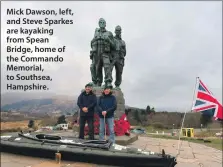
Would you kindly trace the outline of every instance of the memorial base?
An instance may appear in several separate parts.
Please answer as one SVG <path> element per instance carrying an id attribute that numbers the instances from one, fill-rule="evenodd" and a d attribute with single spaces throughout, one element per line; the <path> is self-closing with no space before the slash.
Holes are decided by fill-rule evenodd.
<path id="1" fill-rule="evenodd" d="M 112 89 L 112 93 L 116 98 L 117 104 L 117 108 L 115 112 L 115 116 L 114 114 L 115 119 L 119 119 L 125 112 L 125 102 L 124 95 L 122 91 L 118 89 Z M 95 87 L 94 86 L 93 91 L 96 95 L 98 97 L 102 95 L 103 89 L 102 87 Z"/>

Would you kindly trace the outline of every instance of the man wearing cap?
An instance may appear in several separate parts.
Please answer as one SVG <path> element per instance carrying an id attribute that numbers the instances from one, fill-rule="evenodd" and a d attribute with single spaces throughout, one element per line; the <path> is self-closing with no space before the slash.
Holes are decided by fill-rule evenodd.
<path id="1" fill-rule="evenodd" d="M 89 84 L 85 85 L 85 90 L 80 94 L 78 98 L 77 105 L 79 106 L 80 110 L 79 126 L 80 126 L 79 134 L 79 138 L 82 139 L 84 139 L 84 129 L 86 121 L 88 123 L 89 131 L 89 138 L 90 140 L 94 140 L 94 109 L 97 104 L 97 100 L 96 96 L 92 91 L 92 83 L 87 83 Z"/>
<path id="2" fill-rule="evenodd" d="M 99 140 L 104 140 L 105 130 L 105 125 L 106 127 L 105 121 L 108 125 L 109 131 L 110 134 L 109 139 L 112 143 L 115 143 L 114 123 L 114 113 L 117 107 L 117 104 L 115 96 L 112 95 L 112 90 L 111 92 L 112 86 L 105 86 L 101 96 L 99 97 L 98 104 L 98 111 L 100 119 L 100 127 L 99 136 Z"/>

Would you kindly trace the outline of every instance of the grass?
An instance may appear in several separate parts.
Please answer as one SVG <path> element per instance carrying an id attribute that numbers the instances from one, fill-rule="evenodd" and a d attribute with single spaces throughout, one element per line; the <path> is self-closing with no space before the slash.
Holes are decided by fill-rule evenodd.
<path id="1" fill-rule="evenodd" d="M 28 125 L 29 121 L 27 120 L 23 121 L 19 121 L 7 122 L 1 122 L 1 133 L 8 132 L 17 132 L 21 130 L 25 130 L 28 129 Z M 40 121 L 41 120 L 35 120 L 35 124 L 37 125 Z"/>
<path id="2" fill-rule="evenodd" d="M 206 146 L 207 144 L 207 146 L 215 148 L 219 150 L 223 151 L 222 143 L 222 139 L 211 139 L 211 143 L 205 143 Z"/>
<path id="3" fill-rule="evenodd" d="M 181 140 L 183 140 L 196 143 L 203 144 L 210 147 L 223 151 L 222 144 L 222 139 L 220 138 L 205 138 L 210 141 L 211 141 L 210 143 L 206 143 L 202 140 L 197 140 L 197 138 L 191 138 L 185 137 L 181 137 Z M 176 136 L 160 135 L 152 135 L 148 134 L 147 136 L 154 138 L 158 138 L 169 139 L 177 140 L 180 139 Z"/>
<path id="4" fill-rule="evenodd" d="M 221 138 L 216 138 L 215 133 L 218 131 L 208 130 L 210 131 L 195 132 L 195 136 L 194 138 L 182 137 L 181 136 L 181 140 L 185 140 L 191 142 L 202 144 L 216 149 L 221 150 L 223 151 L 222 140 Z M 146 127 L 142 127 L 146 130 L 147 134 L 148 135 L 145 136 L 149 136 L 154 138 L 158 138 L 169 139 L 177 140 L 179 139 L 178 135 L 176 136 L 167 135 L 163 135 L 161 134 L 162 132 L 167 133 L 172 133 L 172 129 L 158 128 L 156 128 L 152 126 L 148 126 Z M 202 140 L 197 140 L 197 138 L 199 138 L 206 139 L 210 141 L 210 143 L 207 143 Z M 157 130 L 160 133 L 158 134 L 148 134 L 149 133 L 156 133 Z"/>
<path id="5" fill-rule="evenodd" d="M 152 126 L 148 126 L 144 127 L 145 130 L 150 133 L 156 133 L 157 130 L 159 133 L 164 132 L 164 133 L 168 133 L 172 132 L 172 129 L 156 128 Z"/>

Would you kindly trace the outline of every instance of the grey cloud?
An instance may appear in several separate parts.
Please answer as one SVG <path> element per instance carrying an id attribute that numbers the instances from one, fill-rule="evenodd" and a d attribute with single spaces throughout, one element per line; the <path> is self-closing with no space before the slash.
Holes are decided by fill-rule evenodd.
<path id="1" fill-rule="evenodd" d="M 101 16 L 107 20 L 107 29 L 113 32 L 116 25 L 121 25 L 123 30 L 123 38 L 126 42 L 127 46 L 127 53 L 124 70 L 122 89 L 124 93 L 127 105 L 134 106 L 145 107 L 149 104 L 159 108 L 176 108 L 183 111 L 186 107 L 190 108 L 195 80 L 195 76 L 200 76 L 220 101 L 222 100 L 222 16 L 222 9 L 221 2 L 132 2 L 99 2 L 4 2 L 2 6 L 4 11 L 6 7 L 21 7 L 32 5 L 33 8 L 39 9 L 48 8 L 52 9 L 59 8 L 72 8 L 74 12 L 74 20 L 75 24 L 71 26 L 54 26 L 55 32 L 53 43 L 59 45 L 67 45 L 67 51 L 64 55 L 65 62 L 61 65 L 54 65 L 46 71 L 53 77 L 53 81 L 50 85 L 52 91 L 63 94 L 74 95 L 79 93 L 85 83 L 91 81 L 90 71 L 89 67 L 91 63 L 89 57 L 90 43 L 95 29 L 98 25 L 98 20 Z M 6 82 L 5 79 L 3 74 L 2 79 L 3 86 Z M 7 26 L 3 23 L 3 30 Z M 7 54 L 2 52 L 2 56 Z"/>

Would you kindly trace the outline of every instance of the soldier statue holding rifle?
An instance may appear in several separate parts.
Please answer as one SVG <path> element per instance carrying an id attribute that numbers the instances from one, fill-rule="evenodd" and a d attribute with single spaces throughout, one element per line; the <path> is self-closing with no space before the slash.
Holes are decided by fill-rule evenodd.
<path id="1" fill-rule="evenodd" d="M 111 50 L 115 49 L 115 44 L 112 33 L 109 31 L 108 31 L 105 29 L 106 25 L 106 21 L 102 18 L 100 18 L 99 21 L 99 28 L 96 28 L 94 35 L 94 37 L 91 42 L 91 46 L 92 50 L 91 50 L 90 54 L 92 61 L 91 68 L 92 80 L 95 86 L 101 86 L 103 80 L 103 76 L 102 69 L 104 66 L 104 75 L 105 73 L 104 81 L 106 86 L 111 86 L 112 81 L 111 66 L 111 59 L 112 61 L 111 54 Z"/>
<path id="2" fill-rule="evenodd" d="M 103 18 L 99 18 L 99 28 L 96 28 L 94 35 L 94 37 L 91 42 L 91 46 L 90 57 L 92 61 L 91 67 L 90 68 L 92 79 L 94 86 L 98 86 L 100 87 L 103 81 L 103 73 L 102 71 L 104 66 L 104 72 L 105 76 L 104 78 L 105 86 L 112 86 L 112 72 L 114 67 L 115 67 L 116 73 L 116 78 L 115 85 L 117 89 L 121 89 L 119 87 L 121 84 L 122 80 L 122 76 L 124 64 L 124 60 L 126 55 L 126 47 L 125 42 L 121 37 L 121 30 L 122 30 L 120 26 L 116 26 L 115 31 L 115 37 L 113 37 L 113 34 L 109 31 L 106 30 L 106 22 Z"/>

